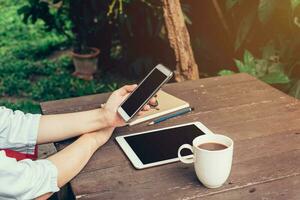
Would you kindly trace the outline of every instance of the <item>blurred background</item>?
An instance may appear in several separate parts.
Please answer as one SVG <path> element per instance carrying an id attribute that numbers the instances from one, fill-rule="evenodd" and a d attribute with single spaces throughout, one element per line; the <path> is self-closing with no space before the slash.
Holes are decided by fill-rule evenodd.
<path id="1" fill-rule="evenodd" d="M 162 63 L 172 69 L 176 69 L 176 59 L 168 37 L 164 14 L 163 1 L 153 0 L 0 0 L 0 81 L 0 104 L 14 109 L 20 109 L 27 112 L 40 113 L 39 102 L 111 91 L 125 84 L 137 82 L 144 77 L 146 73 L 158 63 Z M 241 72 L 248 73 L 296 98 L 300 97 L 300 45 L 300 0 L 180 0 L 183 17 L 189 33 L 191 46 L 198 68 L 200 78 L 215 76 L 223 76 Z"/>

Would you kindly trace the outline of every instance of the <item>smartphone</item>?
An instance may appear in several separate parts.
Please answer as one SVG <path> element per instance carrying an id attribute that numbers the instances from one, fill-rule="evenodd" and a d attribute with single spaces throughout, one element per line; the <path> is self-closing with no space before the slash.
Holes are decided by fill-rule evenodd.
<path id="1" fill-rule="evenodd" d="M 171 71 L 166 67 L 160 64 L 158 64 L 139 84 L 135 90 L 124 100 L 117 110 L 119 114 L 124 120 L 125 122 L 129 122 L 143 107 L 150 99 L 152 97 L 153 97 L 162 86 L 164 84 L 172 77 L 173 73 L 172 71 Z"/>

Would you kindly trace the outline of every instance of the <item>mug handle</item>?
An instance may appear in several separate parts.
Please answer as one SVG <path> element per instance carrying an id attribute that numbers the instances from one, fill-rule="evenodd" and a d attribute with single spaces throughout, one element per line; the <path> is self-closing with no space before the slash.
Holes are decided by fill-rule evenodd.
<path id="1" fill-rule="evenodd" d="M 178 157 L 180 161 L 184 163 L 189 164 L 194 162 L 193 157 L 191 158 L 186 158 L 181 156 L 181 152 L 183 149 L 187 149 L 191 150 L 192 154 L 193 153 L 193 149 L 191 145 L 187 144 L 183 144 L 178 150 Z"/>

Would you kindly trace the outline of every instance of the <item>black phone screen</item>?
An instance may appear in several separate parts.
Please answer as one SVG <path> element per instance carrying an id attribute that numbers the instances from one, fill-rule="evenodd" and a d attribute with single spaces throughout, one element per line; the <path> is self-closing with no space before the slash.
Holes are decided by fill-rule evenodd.
<path id="1" fill-rule="evenodd" d="M 199 129 L 196 125 L 192 124 L 185 126 L 156 131 L 148 133 L 143 134 L 124 137 L 124 138 L 129 145 L 141 161 L 143 164 L 147 164 L 151 163 L 170 159 L 177 158 L 177 152 L 180 146 L 184 144 L 192 144 L 193 139 L 200 135 L 204 135 L 205 133 Z M 181 155 L 185 156 L 191 154 L 191 151 L 186 149 L 182 149 Z"/>
<path id="2" fill-rule="evenodd" d="M 151 74 L 145 79 L 131 95 L 121 106 L 126 113 L 130 117 L 134 116 L 133 115 L 149 97 L 160 85 L 167 77 L 167 76 L 155 68 Z"/>

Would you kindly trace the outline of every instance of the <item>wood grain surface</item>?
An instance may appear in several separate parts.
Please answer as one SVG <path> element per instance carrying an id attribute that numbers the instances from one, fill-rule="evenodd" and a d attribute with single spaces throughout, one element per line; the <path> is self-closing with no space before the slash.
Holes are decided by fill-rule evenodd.
<path id="1" fill-rule="evenodd" d="M 173 83 L 165 86 L 164 90 L 189 102 L 196 109 L 187 115 L 177 117 L 149 127 L 144 124 L 116 129 L 111 140 L 97 151 L 80 174 L 71 181 L 71 186 L 76 199 L 200 199 L 300 199 L 300 144 L 300 108 L 298 100 L 292 98 L 264 83 L 246 74 L 237 74 L 232 76 L 216 77 L 180 83 Z M 197 179 L 192 165 L 186 165 L 179 162 L 137 171 L 131 164 L 114 140 L 115 136 L 179 124 L 192 121 L 199 121 L 203 123 L 214 132 L 229 136 L 235 141 L 233 165 L 230 177 L 224 185 L 217 189 L 206 189 Z M 43 114 L 65 113 L 96 108 L 108 98 L 109 94 L 99 94 L 88 96 L 41 103 Z M 55 144 L 59 151 L 73 140 L 68 140 Z"/>

